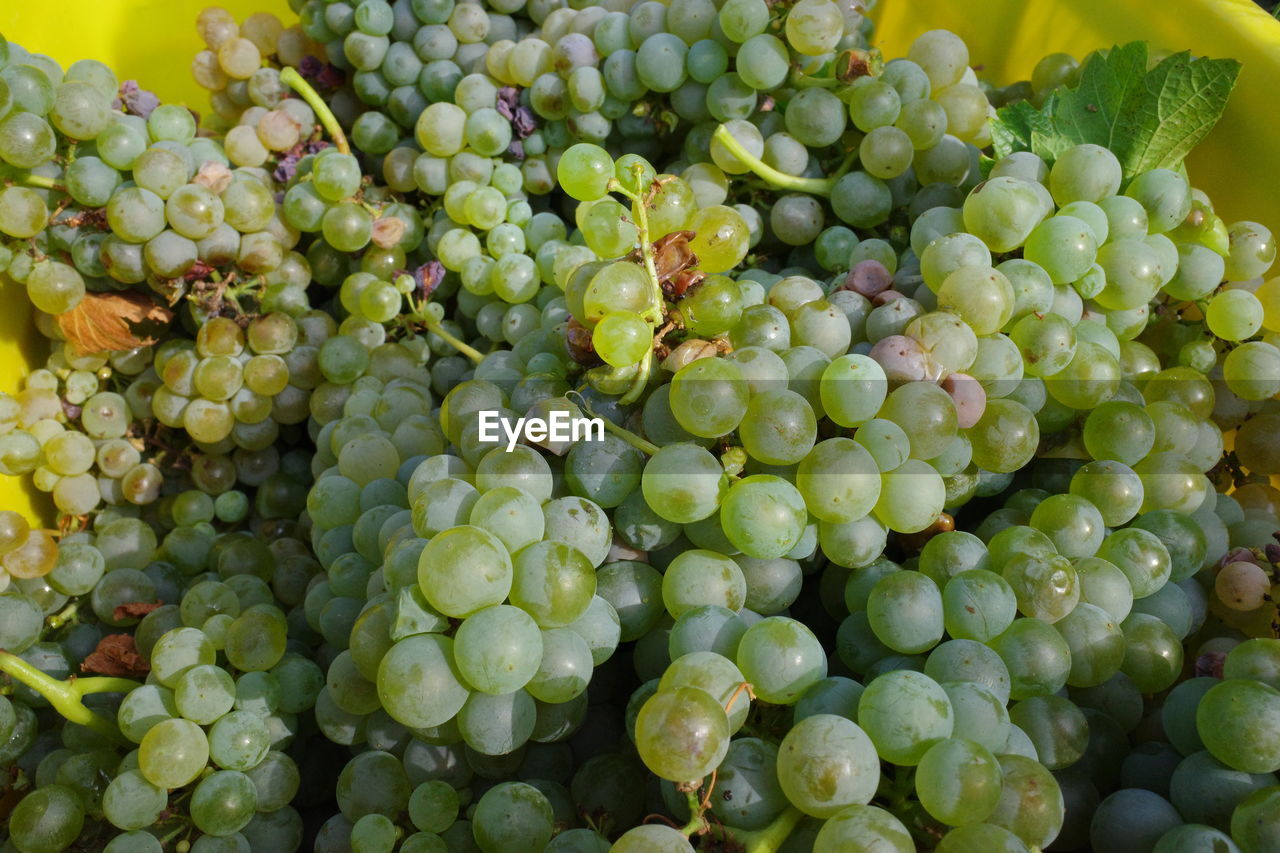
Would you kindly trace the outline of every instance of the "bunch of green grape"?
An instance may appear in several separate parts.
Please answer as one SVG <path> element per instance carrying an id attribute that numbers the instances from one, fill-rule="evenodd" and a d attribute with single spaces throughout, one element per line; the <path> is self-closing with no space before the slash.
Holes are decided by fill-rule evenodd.
<path id="1" fill-rule="evenodd" d="M 559 3 L 306 2 L 298 26 L 210 9 L 196 23 L 207 48 L 192 65 L 227 132 L 198 138 L 186 112 L 141 103 L 132 87 L 93 137 L 69 131 L 116 82 L 91 63 L 62 72 L 12 47 L 1 75 L 0 154 L 11 167 L 5 265 L 37 302 L 94 291 L 140 284 L 184 306 L 154 344 L 116 353 L 80 353 L 46 311 L 37 317 L 52 354 L 0 408 L 0 465 L 48 492 L 67 521 L 60 536 L 0 513 L 0 750 L 20 800 L 7 825 L 16 849 L 424 851 L 964 850 L 1265 848 L 1280 825 L 1280 650 L 1271 595 L 1280 494 L 1262 480 L 1279 470 L 1280 305 L 1271 232 L 1255 222 L 1226 223 L 1183 173 L 1162 169 L 1127 176 L 1105 147 L 1077 145 L 1048 163 L 1026 152 L 986 163 L 992 105 L 1074 85 L 1075 59 L 1047 56 L 1028 83 L 984 90 L 959 37 L 935 29 L 882 65 L 860 11 L 829 0 Z M 504 432 L 495 419 L 598 417 L 602 431 L 576 440 Z M 147 683 L 72 678 L 123 642 Z M 218 212 L 209 235 L 190 235 L 197 201 Z M 49 126 L 49 157 L 18 169 L 43 129 Z M 299 71 L 329 97 L 287 96 Z"/>
<path id="2" fill-rule="evenodd" d="M 280 67 L 301 67 L 308 58 L 317 59 L 324 55 L 322 49 L 304 34 L 299 23 L 286 27 L 277 16 L 268 12 L 256 12 L 239 23 L 226 9 L 212 7 L 202 10 L 195 23 L 204 47 L 191 61 L 191 73 L 196 82 L 210 93 L 210 103 L 216 115 L 233 126 L 241 124 L 243 115 L 254 106 L 269 111 L 279 107 L 287 91 L 279 76 Z M 287 140 L 269 130 L 274 122 L 280 128 L 285 123 L 269 121 L 265 127 L 260 124 L 260 140 L 265 148 L 284 150 L 293 146 L 276 147 Z"/>

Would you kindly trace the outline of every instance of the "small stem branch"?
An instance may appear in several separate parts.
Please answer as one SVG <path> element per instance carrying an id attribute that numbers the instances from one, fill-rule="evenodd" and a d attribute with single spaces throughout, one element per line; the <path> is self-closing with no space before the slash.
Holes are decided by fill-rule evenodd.
<path id="1" fill-rule="evenodd" d="M 591 409 L 582 395 L 575 391 L 570 391 L 566 397 L 590 417 L 598 418 L 604 426 L 605 430 L 617 436 L 633 447 L 649 456 L 656 454 L 662 448 L 609 420 L 599 416 Z"/>
<path id="2" fill-rule="evenodd" d="M 650 304 L 645 313 L 646 319 L 655 327 L 662 324 L 663 295 L 654 257 L 652 237 L 650 231 L 646 205 L 642 197 L 633 196 L 632 212 L 637 226 L 639 243 L 644 266 L 649 278 L 651 289 Z M 636 163 L 633 170 L 638 184 L 644 170 L 643 163 Z"/>
<path id="3" fill-rule="evenodd" d="M 734 138 L 725 125 L 721 124 L 713 134 L 713 139 L 725 147 L 731 153 L 749 167 L 754 174 L 775 187 L 822 196 L 828 196 L 834 184 L 834 179 L 824 179 L 804 178 L 786 174 L 765 164 L 761 159 L 752 154 Z"/>
<path id="4" fill-rule="evenodd" d="M 638 400 L 646 387 L 651 373 L 653 360 L 653 351 L 651 347 L 644 355 L 629 389 L 619 400 L 621 404 L 628 405 Z"/>
<path id="5" fill-rule="evenodd" d="M 707 827 L 707 822 L 704 816 L 706 808 L 699 799 L 696 789 L 686 792 L 687 804 L 691 815 L 687 823 L 677 830 L 687 837 L 704 831 Z"/>
<path id="6" fill-rule="evenodd" d="M 460 353 L 478 365 L 483 361 L 484 355 L 443 328 L 439 322 L 428 316 L 423 312 L 420 321 L 426 330 L 436 335 L 456 349 Z"/>
<path id="7" fill-rule="evenodd" d="M 65 187 L 57 183 L 50 177 L 32 174 L 28 174 L 17 180 L 18 184 L 32 188 L 45 189 L 57 191 L 65 191 Z"/>
<path id="8" fill-rule="evenodd" d="M 339 151 L 344 154 L 350 154 L 350 147 L 343 131 L 332 111 L 310 84 L 306 82 L 294 68 L 286 67 L 280 73 L 281 81 L 296 91 L 312 108 L 323 126 L 332 138 Z"/>
<path id="9" fill-rule="evenodd" d="M 95 677 L 77 678 L 68 683 L 78 695 L 82 696 L 97 693 L 109 693 L 113 692 L 126 693 L 142 685 L 132 680 L 116 677 L 104 677 Z"/>
<path id="10" fill-rule="evenodd" d="M 93 678 L 62 681 L 54 679 L 22 659 L 6 651 L 0 651 L 0 670 L 21 683 L 29 687 L 47 699 L 55 710 L 69 721 L 92 729 L 114 741 L 124 743 L 123 739 L 112 722 L 96 714 L 81 702 L 83 695 L 95 692 L 126 692 L 140 686 L 137 682 L 118 678 Z"/>
<path id="11" fill-rule="evenodd" d="M 776 853 L 783 845 L 803 816 L 795 807 L 790 807 L 764 829 L 758 832 L 755 837 L 748 840 L 746 846 L 746 853 Z"/>
<path id="12" fill-rule="evenodd" d="M 56 629 L 76 619 L 78 608 L 78 602 L 73 602 L 60 612 L 51 616 L 47 620 L 48 626 L 52 629 Z"/>

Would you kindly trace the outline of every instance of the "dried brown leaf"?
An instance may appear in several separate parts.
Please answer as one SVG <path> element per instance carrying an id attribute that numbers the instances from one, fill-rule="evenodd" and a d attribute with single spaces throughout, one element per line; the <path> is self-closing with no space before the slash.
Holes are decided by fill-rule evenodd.
<path id="1" fill-rule="evenodd" d="M 59 328 L 78 353 L 83 354 L 108 351 L 125 351 L 155 343 L 159 340 L 157 333 L 172 320 L 173 312 L 144 294 L 132 291 L 123 292 L 87 293 L 73 309 L 57 316 Z"/>
<path id="2" fill-rule="evenodd" d="M 115 608 L 113 616 L 116 621 L 122 621 L 132 618 L 140 618 L 157 609 L 163 605 L 160 601 L 154 602 L 133 602 L 120 605 Z"/>
<path id="3" fill-rule="evenodd" d="M 116 677 L 141 678 L 146 676 L 150 666 L 137 650 L 132 635 L 126 634 L 115 634 L 103 637 L 95 650 L 81 664 L 82 671 Z"/>

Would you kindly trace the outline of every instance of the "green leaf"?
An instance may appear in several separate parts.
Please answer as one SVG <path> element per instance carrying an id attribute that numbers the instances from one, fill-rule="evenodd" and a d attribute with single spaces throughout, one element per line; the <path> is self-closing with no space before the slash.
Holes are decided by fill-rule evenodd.
<path id="1" fill-rule="evenodd" d="M 1120 158 L 1126 175 L 1135 175 L 1154 168 L 1169 168 L 1178 163 L 1209 133 L 1220 117 L 1240 71 L 1240 63 L 1234 60 L 1193 59 L 1188 51 L 1167 57 L 1143 78 L 1143 88 L 1131 97 L 1132 109 L 1125 109 L 1125 125 L 1129 130 L 1125 155 Z"/>
<path id="2" fill-rule="evenodd" d="M 1241 68 L 1236 60 L 1194 59 L 1186 52 L 1170 56 L 1148 71 L 1148 50 L 1144 42 L 1135 42 L 1093 55 L 1082 69 L 1078 86 L 1053 92 L 1040 110 L 1024 101 L 999 109 L 992 131 L 993 145 L 998 158 L 1014 151 L 1031 151 L 1051 163 L 1066 149 L 1088 142 L 1110 148 L 1120 161 L 1126 179 L 1153 168 L 1177 168 L 1188 152 L 1205 137 L 1221 116 Z"/>

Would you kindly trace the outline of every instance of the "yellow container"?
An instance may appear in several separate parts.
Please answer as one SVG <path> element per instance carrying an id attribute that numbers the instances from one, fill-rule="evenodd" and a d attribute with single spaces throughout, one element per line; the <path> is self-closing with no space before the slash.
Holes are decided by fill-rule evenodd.
<path id="1" fill-rule="evenodd" d="M 972 61 L 988 79 L 1002 83 L 1027 78 L 1039 57 L 1059 50 L 1080 57 L 1091 50 L 1134 40 L 1149 40 L 1153 47 L 1242 60 L 1244 69 L 1225 116 L 1212 134 L 1188 159 L 1193 182 L 1209 193 L 1226 220 L 1253 219 L 1280 233 L 1280 195 L 1273 180 L 1280 147 L 1280 117 L 1274 109 L 1276 88 L 1280 85 L 1280 24 L 1246 0 L 879 0 L 876 41 L 888 57 L 903 55 L 911 41 L 925 30 L 946 27 L 968 41 Z M 33 52 L 47 54 L 66 66 L 81 58 L 94 58 L 111 65 L 121 80 L 134 79 L 169 103 L 186 103 L 200 113 L 208 109 L 206 94 L 193 83 L 189 69 L 191 59 L 202 47 L 193 25 L 200 8 L 217 3 L 242 19 L 256 10 L 274 12 L 288 25 L 296 19 L 285 0 L 62 0 L 54 5 L 16 0 L 0 0 L 0 33 Z M 15 391 L 28 364 L 41 357 L 20 289 L 8 284 L 0 292 L 6 310 L 0 312 L 0 390 Z M 16 478 L 0 478 L 0 506 L 43 515 Z"/>
<path id="2" fill-rule="evenodd" d="M 1275 179 L 1280 143 L 1280 117 L 1275 108 L 1280 78 L 1280 23 L 1249 0 L 953 0 L 880 0 L 875 16 L 877 27 L 875 42 L 887 58 L 904 55 L 912 40 L 925 30 L 943 28 L 958 33 L 970 47 L 970 59 L 983 77 L 1001 85 L 1028 78 L 1037 61 L 1049 52 L 1066 52 L 1080 59 L 1091 50 L 1139 40 L 1149 41 L 1153 49 L 1190 50 L 1197 55 L 1240 60 L 1244 66 L 1225 114 L 1213 132 L 1187 159 L 1192 183 L 1210 194 L 1217 212 L 1229 222 L 1244 219 L 1260 222 L 1280 235 L 1280 196 Z"/>
<path id="3" fill-rule="evenodd" d="M 0 0 L 0 34 L 31 52 L 48 55 L 65 67 L 80 59 L 98 59 L 112 68 L 120 80 L 136 79 L 141 87 L 156 92 L 163 102 L 185 104 L 200 113 L 209 111 L 208 94 L 194 83 L 190 70 L 191 59 L 204 47 L 195 29 L 196 16 L 204 6 L 221 5 L 241 20 L 257 11 L 275 12 L 287 26 L 297 21 L 286 0 L 62 0 L 55 4 L 14 0 Z M 47 352 L 30 322 L 29 307 L 22 288 L 10 282 L 0 288 L 0 391 L 16 392 L 29 364 L 42 363 Z M 0 477 L 0 508 L 17 510 L 32 518 L 51 516 L 49 501 L 26 482 L 29 478 Z"/>

